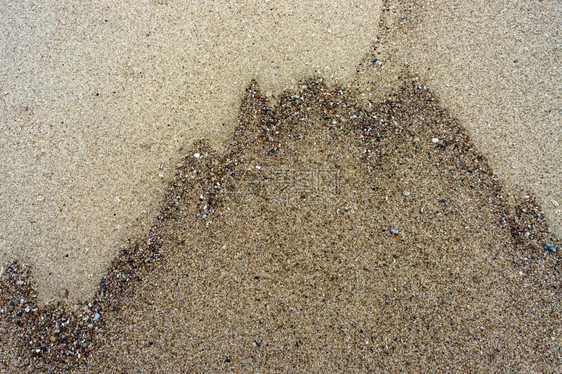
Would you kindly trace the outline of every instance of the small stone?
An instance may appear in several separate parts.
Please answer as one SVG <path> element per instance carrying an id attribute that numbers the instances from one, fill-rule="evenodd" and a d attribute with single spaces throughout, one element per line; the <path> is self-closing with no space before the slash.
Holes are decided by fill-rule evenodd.
<path id="1" fill-rule="evenodd" d="M 408 191 L 403 191 L 403 195 L 406 196 L 410 196 L 410 192 Z"/>
<path id="2" fill-rule="evenodd" d="M 257 165 L 256 164 L 256 169 L 260 170 L 261 168 L 261 166 Z"/>
<path id="3" fill-rule="evenodd" d="M 553 245 L 549 244 L 544 244 L 543 248 L 548 251 L 552 252 L 556 252 L 556 248 Z"/>
<path id="4" fill-rule="evenodd" d="M 398 235 L 399 234 L 399 230 L 395 228 L 391 228 L 390 232 L 395 235 Z"/>
<path id="5" fill-rule="evenodd" d="M 100 316 L 100 315 L 99 313 L 95 313 L 94 316 L 93 320 L 95 321 L 99 320 Z"/>
<path id="6" fill-rule="evenodd" d="M 199 158 L 201 156 L 200 153 L 196 153 L 193 155 L 195 158 Z"/>
<path id="7" fill-rule="evenodd" d="M 439 139 L 437 138 L 432 138 L 432 143 L 438 143 L 439 141 Z"/>

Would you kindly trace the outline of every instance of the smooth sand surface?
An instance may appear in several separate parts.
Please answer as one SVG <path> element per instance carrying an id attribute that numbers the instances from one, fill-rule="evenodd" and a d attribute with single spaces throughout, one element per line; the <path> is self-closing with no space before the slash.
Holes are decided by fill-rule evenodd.
<path id="1" fill-rule="evenodd" d="M 86 300 L 91 297 L 108 265 L 127 238 L 134 238 L 153 219 L 163 195 L 163 188 L 175 169 L 180 147 L 187 147 L 195 140 L 205 136 L 217 147 L 233 130 L 241 93 L 252 78 L 258 79 L 266 94 L 276 94 L 307 75 L 318 74 L 335 81 L 346 81 L 371 47 L 378 25 L 380 1 L 338 1 L 327 6 L 318 1 L 285 1 L 209 2 L 205 1 L 17 2 L 0 2 L 0 263 L 17 258 L 33 265 L 41 300 Z"/>

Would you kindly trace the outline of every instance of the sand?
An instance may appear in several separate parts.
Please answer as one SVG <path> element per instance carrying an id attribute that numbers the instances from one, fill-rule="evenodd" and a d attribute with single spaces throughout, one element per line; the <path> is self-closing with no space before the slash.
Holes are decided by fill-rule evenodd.
<path id="1" fill-rule="evenodd" d="M 386 7 L 383 30 L 390 29 L 389 34 L 382 37 L 376 55 L 385 67 L 388 61 L 391 68 L 381 69 L 382 76 L 391 73 L 394 64 L 403 65 L 442 99 L 444 105 L 462 122 L 481 151 L 487 155 L 496 173 L 511 189 L 533 190 L 551 222 L 551 230 L 562 238 L 562 151 L 562 75 L 559 62 L 562 58 L 562 4 L 556 0 L 544 1 L 535 0 L 522 2 L 445 0 L 433 1 L 422 0 L 413 2 L 388 2 L 394 6 Z M 368 73 L 364 80 L 371 79 Z"/>
<path id="2" fill-rule="evenodd" d="M 13 264 L 2 279 L 1 312 L 13 326 L 8 337 L 17 336 L 16 358 L 4 363 L 8 371 L 143 372 L 422 372 L 554 372 L 560 365 L 560 256 L 547 247 L 560 248 L 560 242 L 549 233 L 545 217 L 531 197 L 510 196 L 462 128 L 431 93 L 406 77 L 393 98 L 365 109 L 352 92 L 312 79 L 303 82 L 301 91 L 285 93 L 277 106 L 270 106 L 256 84 L 250 86 L 241 105 L 239 124 L 225 154 L 218 154 L 203 142 L 187 153 L 166 194 L 162 208 L 148 236 L 120 252 L 90 304 L 77 311 L 61 306 L 38 307 L 37 293 L 25 268 Z"/>
<path id="3" fill-rule="evenodd" d="M 214 371 L 499 372 L 554 372 L 561 366 L 560 321 L 560 179 L 559 56 L 560 3 L 532 1 L 509 9 L 498 2 L 434 2 L 414 1 L 324 9 L 307 4 L 248 4 L 235 8 L 185 5 L 182 1 L 103 5 L 2 4 L 1 109 L 0 259 L 4 265 L 0 282 L 0 370 L 7 372 L 61 371 L 94 372 Z M 259 82 L 244 93 L 252 77 Z M 208 141 L 189 145 L 201 136 Z"/>
<path id="4" fill-rule="evenodd" d="M 327 8 L 317 1 L 249 2 L 157 1 L 77 2 L 55 1 L 29 2 L 1 2 L 0 7 L 0 190 L 0 264 L 16 258 L 33 266 L 42 302 L 61 299 L 73 304 L 91 298 L 108 265 L 127 240 L 146 232 L 157 212 L 166 184 L 175 171 L 180 149 L 203 137 L 219 148 L 233 131 L 241 94 L 251 79 L 258 79 L 266 94 L 277 94 L 308 74 L 319 74 L 335 82 L 348 80 L 377 35 L 380 1 L 338 1 Z"/>
<path id="5" fill-rule="evenodd" d="M 173 1 L 94 3 L 75 4 L 46 2 L 1 4 L 0 135 L 0 261 L 21 260 L 34 266 L 42 301 L 61 300 L 73 304 L 89 300 L 112 258 L 127 241 L 146 232 L 157 210 L 166 184 L 176 168 L 179 149 L 188 147 L 195 140 L 205 137 L 218 149 L 232 131 L 240 93 L 252 77 L 258 79 L 266 96 L 277 94 L 311 72 L 358 88 L 371 101 L 385 96 L 397 83 L 396 78 L 404 67 L 429 86 L 461 121 L 509 188 L 533 192 L 544 208 L 554 232 L 561 236 L 561 157 L 560 76 L 556 62 L 560 59 L 560 3 L 551 1 L 534 1 L 505 7 L 503 2 L 391 2 L 384 6 L 381 31 L 377 34 L 381 2 L 338 2 L 338 6 L 322 7 L 316 2 L 250 2 L 233 7 Z"/>

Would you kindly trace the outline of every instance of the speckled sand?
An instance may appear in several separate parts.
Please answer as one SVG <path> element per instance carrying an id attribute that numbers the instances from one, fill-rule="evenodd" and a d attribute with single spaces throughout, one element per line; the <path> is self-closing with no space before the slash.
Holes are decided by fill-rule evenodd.
<path id="1" fill-rule="evenodd" d="M 281 2 L 253 1 L 241 2 L 169 1 L 59 2 L 0 2 L 0 263 L 19 258 L 32 265 L 43 301 L 56 299 L 85 300 L 91 297 L 108 265 L 126 239 L 139 235 L 152 220 L 163 195 L 163 188 L 174 171 L 182 147 L 188 147 L 193 141 L 206 136 L 216 147 L 232 132 L 241 94 L 252 78 L 257 78 L 267 94 L 278 93 L 304 76 L 316 73 L 335 81 L 348 80 L 376 37 L 380 1 L 339 1 L 327 6 L 319 2 L 298 0 Z"/>
<path id="2" fill-rule="evenodd" d="M 398 66 L 406 65 L 443 99 L 444 104 L 459 117 L 501 178 L 510 186 L 533 192 L 545 209 L 553 230 L 560 235 L 561 169 L 560 73 L 557 62 L 560 58 L 561 3 L 554 1 L 531 1 L 508 5 L 501 1 L 447 1 L 392 4 L 379 36 L 386 35 L 375 55 L 371 49 L 377 37 L 380 2 L 342 1 L 327 6 L 313 1 L 247 2 L 233 6 L 206 2 L 160 1 L 81 3 L 43 1 L 39 2 L 2 2 L 0 6 L 0 261 L 19 259 L 32 265 L 42 301 L 67 298 L 71 302 L 90 298 L 107 266 L 127 238 L 139 237 L 155 215 L 165 184 L 176 166 L 180 148 L 203 136 L 217 146 L 232 132 L 239 96 L 251 77 L 258 80 L 266 94 L 276 93 L 313 72 L 338 82 L 348 82 L 370 92 Z M 356 68 L 362 59 L 364 68 L 356 75 Z M 369 65 L 374 55 L 381 61 Z"/>
<path id="3" fill-rule="evenodd" d="M 505 7 L 501 1 L 420 1 L 385 2 L 344 1 L 328 6 L 313 2 L 245 2 L 235 7 L 179 1 L 122 2 L 68 5 L 51 2 L 0 3 L 0 264 L 19 259 L 0 273 L 0 372 L 221 372 L 225 371 L 308 372 L 555 372 L 561 361 L 560 239 L 561 157 L 559 46 L 562 5 L 553 1 L 530 1 Z M 274 181 L 289 169 L 300 173 L 285 196 Z M 307 189 L 311 170 L 326 177 L 323 190 Z M 192 141 L 205 137 L 210 145 Z"/>

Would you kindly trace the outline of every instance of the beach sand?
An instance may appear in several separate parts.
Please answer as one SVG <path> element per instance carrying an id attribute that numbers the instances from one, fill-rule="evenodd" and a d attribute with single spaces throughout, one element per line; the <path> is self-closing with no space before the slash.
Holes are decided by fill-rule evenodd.
<path id="1" fill-rule="evenodd" d="M 562 4 L 556 0 L 540 1 L 536 0 L 520 2 L 443 0 L 433 1 L 420 0 L 408 2 L 389 2 L 384 11 L 381 29 L 381 37 L 375 55 L 382 63 L 375 72 L 383 82 L 392 78 L 397 65 L 401 65 L 414 74 L 441 99 L 443 103 L 463 124 L 481 151 L 487 155 L 496 173 L 510 189 L 533 190 L 551 222 L 551 230 L 562 238 L 562 150 L 562 74 L 559 62 L 562 58 Z M 372 81 L 373 74 L 369 71 L 360 82 L 367 83 Z M 374 96 L 379 94 L 379 86 L 374 85 Z"/>
<path id="2" fill-rule="evenodd" d="M 547 220 L 531 197 L 510 196 L 459 124 L 429 91 L 407 77 L 392 98 L 364 109 L 352 92 L 310 78 L 299 91 L 285 93 L 277 106 L 270 106 L 255 83 L 247 89 L 241 108 L 239 124 L 226 152 L 221 155 L 201 141 L 186 156 L 169 188 L 162 209 L 148 236 L 120 252 L 90 304 L 76 311 L 52 305 L 42 310 L 26 269 L 14 263 L 2 280 L 1 308 L 18 337 L 16 359 L 4 363 L 8 370 L 43 370 L 87 372 L 329 372 L 509 372 L 554 372 L 560 365 L 560 255 L 547 248 L 560 248 L 560 243 L 548 231 Z"/>
<path id="3" fill-rule="evenodd" d="M 0 301 L 0 366 L 2 372 L 306 371 L 407 372 L 554 372 L 561 366 L 560 321 L 560 147 L 559 42 L 560 4 L 530 1 L 525 8 L 499 6 L 500 2 L 374 2 L 343 2 L 339 8 L 314 7 L 309 3 L 250 3 L 236 7 L 167 2 L 101 5 L 2 4 L 1 125 L 0 257 L 3 261 Z"/>
<path id="4" fill-rule="evenodd" d="M 90 300 L 111 261 L 127 241 L 146 232 L 158 210 L 166 185 L 176 169 L 180 149 L 203 137 L 218 149 L 233 131 L 241 94 L 251 79 L 259 80 L 266 95 L 278 94 L 307 75 L 319 74 L 335 82 L 344 82 L 353 76 L 355 68 L 376 37 L 380 1 L 340 1 L 327 7 L 317 1 L 288 1 L 283 2 L 253 1 L 244 2 L 162 1 L 70 2 L 66 1 L 4 2 L 0 4 L 0 181 L 0 264 L 14 259 L 27 262 L 33 267 L 42 302 L 61 300 L 74 304 Z"/>

